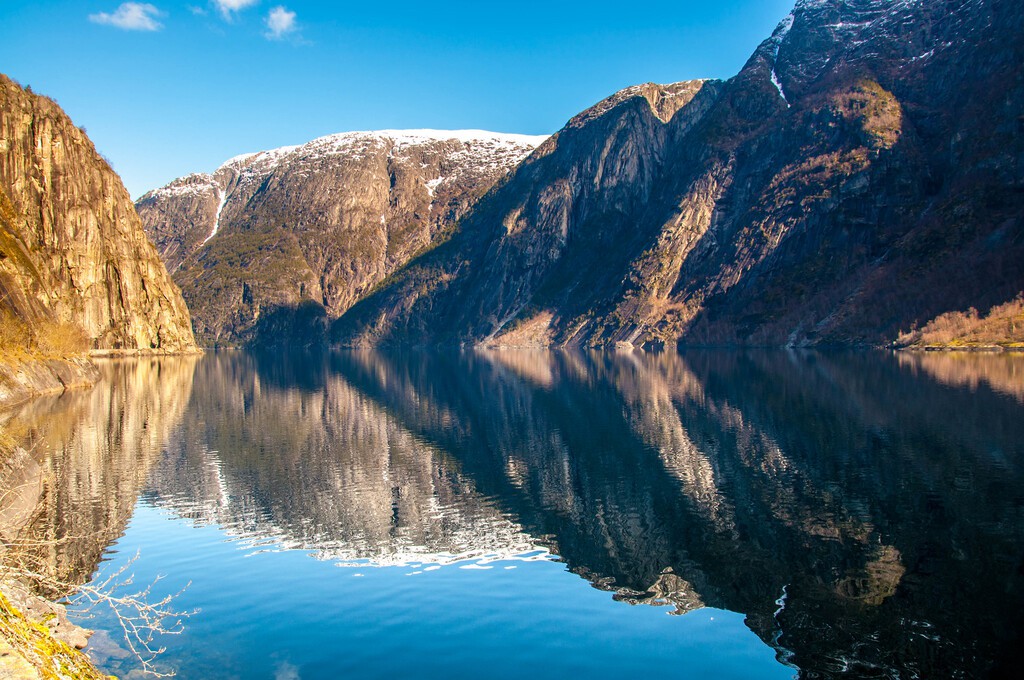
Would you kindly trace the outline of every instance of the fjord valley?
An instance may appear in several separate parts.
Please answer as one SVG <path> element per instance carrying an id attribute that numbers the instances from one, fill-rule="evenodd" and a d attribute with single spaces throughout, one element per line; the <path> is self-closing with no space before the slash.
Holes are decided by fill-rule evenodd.
<path id="1" fill-rule="evenodd" d="M 137 202 L 148 232 L 162 247 L 173 269 L 190 250 L 184 242 L 210 238 L 185 269 L 174 272 L 197 317 L 244 315 L 245 336 L 258 342 L 262 317 L 269 337 L 282 339 L 281 317 L 302 328 L 292 341 L 329 325 L 325 345 L 472 344 L 539 346 L 688 343 L 726 345 L 885 345 L 945 313 L 988 309 L 1011 302 L 1024 289 L 1022 91 L 1022 11 L 1012 3 L 802 0 L 729 81 L 698 81 L 629 87 L 573 118 L 516 166 L 513 153 L 497 168 L 486 152 L 466 160 L 494 170 L 447 209 L 448 195 L 432 196 L 438 169 L 414 176 L 352 147 L 335 165 L 376 163 L 376 182 L 394 185 L 376 206 L 365 202 L 366 187 L 331 170 L 334 191 L 309 201 L 300 151 L 266 152 L 268 158 L 290 153 L 296 161 L 273 161 L 258 184 L 217 213 L 217 190 L 203 189 L 201 210 L 192 195 L 205 180 L 183 178 Z M 1020 342 L 1020 305 L 1010 307 L 988 344 Z M 295 270 L 287 296 L 262 272 Z M 216 173 L 218 185 L 234 182 L 230 163 Z M 230 229 L 213 237 L 218 213 Z M 193 235 L 168 237 L 168 224 Z M 234 281 L 229 296 L 220 295 L 227 275 Z M 295 206 L 282 206 L 280 195 L 288 189 Z M 253 263 L 253 273 L 227 263 Z"/>
<path id="2" fill-rule="evenodd" d="M 540 677 L 901 678 L 1011 678 L 1024 631 L 1024 357 L 1024 5 L 1000 0 L 797 0 L 733 76 L 609 87 L 550 135 L 417 128 L 289 135 L 258 151 L 233 157 L 131 197 L 110 163 L 56 102 L 0 75 L 0 676 L 243 678 L 521 677 L 524 667 Z M 89 14 L 87 21 L 153 46 L 202 27 L 232 49 L 252 42 L 313 53 L 309 7 L 214 0 L 177 12 L 153 2 Z"/>

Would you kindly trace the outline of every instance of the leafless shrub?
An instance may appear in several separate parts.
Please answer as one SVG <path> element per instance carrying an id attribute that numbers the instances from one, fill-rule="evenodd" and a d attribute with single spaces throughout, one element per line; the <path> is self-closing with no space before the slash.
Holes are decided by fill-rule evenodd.
<path id="1" fill-rule="evenodd" d="M 138 553 L 113 572 L 95 583 L 79 584 L 53 567 L 53 553 L 65 547 L 86 541 L 106 543 L 110 537 L 104 533 L 77 535 L 70 533 L 57 536 L 50 532 L 39 533 L 28 526 L 14 529 L 0 525 L 0 582 L 18 584 L 46 599 L 72 606 L 82 618 L 93 618 L 103 606 L 109 607 L 122 630 L 125 644 L 143 672 L 158 677 L 174 676 L 174 672 L 160 667 L 156 661 L 166 648 L 161 643 L 163 636 L 182 634 L 185 620 L 195 612 L 177 609 L 174 603 L 189 584 L 176 593 L 158 597 L 154 595 L 154 588 L 164 577 L 159 577 L 144 587 L 137 586 L 131 569 L 138 559 Z M 38 482 L 26 482 L 19 485 L 12 485 L 0 491 L 0 509 L 18 505 L 19 497 L 27 492 L 30 496 Z"/>
<path id="2" fill-rule="evenodd" d="M 81 585 L 62 580 L 50 575 L 45 575 L 36 570 L 9 564 L 0 565 L 0 575 L 29 585 L 38 591 L 57 594 L 67 605 L 80 606 L 86 617 L 98 607 L 107 606 L 112 611 L 122 630 L 128 649 L 138 662 L 142 671 L 156 677 L 172 677 L 176 672 L 157 666 L 157 659 L 167 648 L 159 643 L 163 636 L 181 634 L 184 629 L 184 621 L 197 611 L 178 610 L 174 605 L 175 600 L 182 594 L 189 584 L 176 593 L 154 599 L 153 588 L 163 577 L 158 577 L 147 586 L 138 588 L 135 583 L 135 575 L 129 570 L 138 558 L 137 554 L 122 566 L 99 582 Z"/>

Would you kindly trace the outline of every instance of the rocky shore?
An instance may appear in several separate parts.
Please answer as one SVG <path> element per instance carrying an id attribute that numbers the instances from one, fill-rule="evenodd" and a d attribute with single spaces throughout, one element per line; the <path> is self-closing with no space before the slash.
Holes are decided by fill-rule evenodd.
<path id="1" fill-rule="evenodd" d="M 88 387 L 96 383 L 99 378 L 99 373 L 95 365 L 86 357 L 64 358 L 16 358 L 0 358 L 0 409 L 8 408 L 38 395 L 58 393 L 71 389 Z"/>

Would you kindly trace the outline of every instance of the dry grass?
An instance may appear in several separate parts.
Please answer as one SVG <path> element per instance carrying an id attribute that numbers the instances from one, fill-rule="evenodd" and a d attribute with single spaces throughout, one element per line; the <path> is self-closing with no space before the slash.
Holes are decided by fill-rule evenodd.
<path id="1" fill-rule="evenodd" d="M 0 359 L 7 358 L 70 358 L 85 355 L 89 349 L 89 341 L 84 331 L 76 324 L 46 321 L 30 325 L 6 309 L 0 308 Z"/>
<path id="2" fill-rule="evenodd" d="M 942 314 L 926 324 L 923 328 L 900 334 L 896 341 L 898 346 L 924 348 L 933 347 L 956 348 L 1000 347 L 1008 349 L 1024 349 L 1024 292 L 1012 300 L 991 308 L 984 317 L 973 307 L 964 312 L 955 311 Z"/>
<path id="3" fill-rule="evenodd" d="M 0 592 L 0 635 L 17 655 L 23 659 L 37 673 L 39 678 L 58 680 L 66 678 L 72 678 L 84 680 L 99 680 L 111 677 L 98 671 L 84 653 L 56 639 L 44 623 L 30 620 L 11 604 L 4 595 Z"/>

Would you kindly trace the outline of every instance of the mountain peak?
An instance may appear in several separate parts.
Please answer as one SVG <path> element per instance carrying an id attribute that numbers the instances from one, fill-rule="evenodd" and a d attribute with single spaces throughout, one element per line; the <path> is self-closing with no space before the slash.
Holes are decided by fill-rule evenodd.
<path id="1" fill-rule="evenodd" d="M 456 142 L 466 145 L 482 144 L 532 150 L 547 139 L 548 135 L 530 135 L 494 132 L 474 129 L 458 130 L 412 129 L 405 130 L 385 129 L 386 130 L 340 132 L 316 138 L 303 144 L 287 146 L 235 156 L 224 162 L 218 169 L 235 168 L 255 163 L 274 164 L 293 155 L 299 157 L 315 154 L 349 154 L 361 148 L 378 144 L 385 144 L 394 147 L 414 146 L 439 142 Z"/>
<path id="2" fill-rule="evenodd" d="M 570 120 L 569 127 L 579 127 L 602 116 L 625 102 L 638 98 L 645 98 L 653 114 L 663 122 L 667 123 L 676 112 L 692 100 L 708 80 L 704 79 L 696 79 L 665 84 L 659 84 L 651 82 L 630 86 L 615 93 L 582 112 Z"/>

